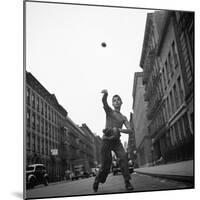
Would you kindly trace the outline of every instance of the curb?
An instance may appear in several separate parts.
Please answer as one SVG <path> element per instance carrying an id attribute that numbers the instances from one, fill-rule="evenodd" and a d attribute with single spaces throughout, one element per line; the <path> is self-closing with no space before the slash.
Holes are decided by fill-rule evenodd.
<path id="1" fill-rule="evenodd" d="M 177 175 L 163 174 L 159 174 L 144 172 L 134 171 L 137 173 L 151 176 L 163 178 L 170 179 L 178 181 L 187 182 L 193 184 L 194 184 L 194 177 L 192 176 L 187 176 Z"/>

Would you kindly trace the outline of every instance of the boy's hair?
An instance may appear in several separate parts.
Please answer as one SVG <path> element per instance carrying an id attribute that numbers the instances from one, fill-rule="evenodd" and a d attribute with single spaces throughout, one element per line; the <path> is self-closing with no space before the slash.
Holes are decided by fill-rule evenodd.
<path id="1" fill-rule="evenodd" d="M 112 102 L 114 98 L 117 97 L 120 99 L 120 100 L 122 104 L 122 100 L 120 96 L 116 94 L 116 96 L 115 94 L 112 98 Z"/>

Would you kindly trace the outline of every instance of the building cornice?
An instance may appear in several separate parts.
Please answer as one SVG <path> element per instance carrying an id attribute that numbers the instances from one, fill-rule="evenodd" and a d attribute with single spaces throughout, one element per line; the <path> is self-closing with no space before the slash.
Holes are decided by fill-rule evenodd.
<path id="1" fill-rule="evenodd" d="M 148 49 L 149 38 L 150 36 L 150 32 L 152 24 L 152 17 L 153 13 L 148 13 L 147 16 L 145 29 L 144 38 L 143 42 L 142 53 L 140 61 L 140 67 L 143 68 L 144 64 Z"/>
<path id="2" fill-rule="evenodd" d="M 164 17 L 161 29 L 158 42 L 156 49 L 156 55 L 159 55 L 163 42 L 163 41 L 165 37 L 166 31 L 170 21 L 170 17 L 171 17 L 173 11 L 170 11 L 166 12 L 166 13 Z"/>

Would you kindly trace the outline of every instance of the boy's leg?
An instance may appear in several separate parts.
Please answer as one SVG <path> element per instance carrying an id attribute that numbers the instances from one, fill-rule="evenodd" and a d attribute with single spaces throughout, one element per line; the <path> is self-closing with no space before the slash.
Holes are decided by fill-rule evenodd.
<path id="1" fill-rule="evenodd" d="M 128 159 L 127 154 L 124 149 L 123 146 L 120 141 L 117 141 L 115 145 L 114 144 L 114 149 L 113 149 L 116 155 L 119 159 L 119 164 L 124 178 L 125 184 L 127 190 L 133 190 L 133 186 L 131 185 L 129 181 L 131 178 L 129 171 L 128 163 Z"/>
<path id="2" fill-rule="evenodd" d="M 110 168 L 112 161 L 111 149 L 110 142 L 107 140 L 103 140 L 103 142 L 101 150 L 101 166 L 99 171 L 95 179 L 95 181 L 93 185 L 93 188 L 95 192 L 98 190 L 98 185 L 99 183 L 103 183 L 105 182 L 108 175 L 110 171 Z"/>

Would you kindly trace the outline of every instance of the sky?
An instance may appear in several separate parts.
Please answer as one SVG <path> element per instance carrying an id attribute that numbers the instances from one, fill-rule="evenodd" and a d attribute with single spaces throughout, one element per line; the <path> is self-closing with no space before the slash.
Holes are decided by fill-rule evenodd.
<path id="1" fill-rule="evenodd" d="M 76 124 L 80 126 L 85 122 L 93 133 L 102 136 L 102 130 L 105 126 L 105 113 L 103 109 L 101 89 L 108 89 L 108 104 L 112 105 L 111 101 L 113 94 L 119 94 L 123 102 L 121 111 L 129 120 L 133 102 L 132 96 L 134 73 L 142 70 L 139 66 L 141 55 L 147 12 L 153 12 L 152 10 L 117 8 L 86 6 L 63 4 L 58 4 L 36 3 L 28 2 L 26 12 L 26 70 L 32 73 L 35 77 L 51 94 L 55 94 L 59 103 L 67 110 L 69 116 Z M 128 136 L 123 133 L 122 142 L 127 141 Z M 106 43 L 106 47 L 101 46 L 102 41 Z"/>

